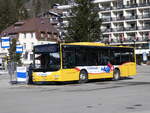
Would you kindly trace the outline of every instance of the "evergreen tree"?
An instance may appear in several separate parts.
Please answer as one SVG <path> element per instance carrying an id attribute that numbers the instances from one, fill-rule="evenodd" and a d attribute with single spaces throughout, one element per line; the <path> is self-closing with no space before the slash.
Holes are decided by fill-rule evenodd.
<path id="1" fill-rule="evenodd" d="M 101 30 L 100 29 L 101 23 L 101 19 L 99 19 L 98 12 L 96 5 L 97 4 L 92 3 L 91 0 L 75 0 L 76 4 L 78 4 L 71 9 L 73 16 L 68 18 L 69 24 L 67 28 L 67 34 L 65 38 L 66 41 L 71 41 L 82 42 L 99 41 L 100 41 Z"/>
<path id="2" fill-rule="evenodd" d="M 42 6 L 40 0 L 33 0 L 32 2 L 33 10 L 32 8 L 33 17 L 36 17 L 40 12 L 41 14 Z"/>
<path id="3" fill-rule="evenodd" d="M 56 3 L 63 5 L 67 4 L 68 2 L 68 0 L 49 0 L 49 3 L 51 7 Z"/>
<path id="4" fill-rule="evenodd" d="M 20 20 L 22 20 L 28 17 L 27 15 L 27 11 L 26 10 L 23 6 L 24 4 L 23 0 L 0 0 L 0 32 L 5 29 L 9 26 Z"/>
<path id="5" fill-rule="evenodd" d="M 23 20 L 27 18 L 28 18 L 28 13 L 25 7 L 24 8 L 24 3 L 26 3 L 26 0 L 12 0 L 15 2 L 13 2 L 15 6 L 16 14 L 17 21 L 18 20 Z"/>
<path id="6" fill-rule="evenodd" d="M 15 38 L 14 37 L 11 41 L 10 48 L 8 49 L 9 53 L 9 60 L 12 62 L 14 62 L 18 64 L 19 65 L 21 65 L 21 54 L 20 53 L 16 53 L 16 47 L 17 39 Z"/>
<path id="7" fill-rule="evenodd" d="M 49 0 L 43 0 L 41 4 L 42 4 L 42 12 L 48 11 L 50 7 Z"/>
<path id="8" fill-rule="evenodd" d="M 37 15 L 43 12 L 48 11 L 53 5 L 53 4 L 57 3 L 62 4 L 68 3 L 66 1 L 68 0 L 32 0 L 32 7 L 33 5 L 32 9 L 32 13 L 33 17 L 39 16 Z"/>
<path id="9" fill-rule="evenodd" d="M 0 0 L 0 32 L 12 24 L 17 21 L 15 15 L 15 8 L 13 4 L 13 1 L 11 0 Z"/>

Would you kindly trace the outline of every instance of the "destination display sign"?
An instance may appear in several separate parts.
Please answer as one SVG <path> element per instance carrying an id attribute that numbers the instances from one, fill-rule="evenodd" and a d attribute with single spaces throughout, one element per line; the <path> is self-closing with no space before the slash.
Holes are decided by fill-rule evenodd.
<path id="1" fill-rule="evenodd" d="M 46 44 L 44 45 L 40 45 L 34 46 L 34 52 L 37 53 L 47 53 L 54 52 L 52 53 L 57 52 L 58 52 L 59 48 L 59 45 L 57 44 Z"/>

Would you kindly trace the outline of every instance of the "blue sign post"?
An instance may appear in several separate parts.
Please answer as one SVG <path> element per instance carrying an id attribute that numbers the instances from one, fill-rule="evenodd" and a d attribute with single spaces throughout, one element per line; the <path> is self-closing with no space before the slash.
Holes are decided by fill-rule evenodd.
<path id="1" fill-rule="evenodd" d="M 23 46 L 21 45 L 17 45 L 16 48 L 16 53 L 23 53 Z"/>
<path id="2" fill-rule="evenodd" d="M 2 40 L 1 47 L 4 48 L 10 48 L 10 38 L 8 37 L 1 37 L 1 42 Z"/>
<path id="3" fill-rule="evenodd" d="M 27 68 L 25 67 L 17 67 L 17 76 L 16 74 L 17 78 L 17 82 L 24 82 L 24 84 L 27 80 Z"/>

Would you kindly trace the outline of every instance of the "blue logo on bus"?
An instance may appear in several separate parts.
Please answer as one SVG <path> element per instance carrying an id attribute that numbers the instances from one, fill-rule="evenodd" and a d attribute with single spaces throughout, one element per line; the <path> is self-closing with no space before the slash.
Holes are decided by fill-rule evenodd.
<path id="1" fill-rule="evenodd" d="M 101 70 L 107 73 L 111 73 L 109 72 L 114 70 L 114 66 L 112 64 L 108 64 L 106 67 L 102 67 Z"/>

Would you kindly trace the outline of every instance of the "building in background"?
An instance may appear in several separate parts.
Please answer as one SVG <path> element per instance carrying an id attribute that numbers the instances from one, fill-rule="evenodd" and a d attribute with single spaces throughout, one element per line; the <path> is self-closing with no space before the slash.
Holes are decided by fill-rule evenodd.
<path id="1" fill-rule="evenodd" d="M 150 57 L 150 0 L 93 0 L 93 3 L 97 4 L 99 8 L 99 16 L 102 20 L 102 24 L 101 28 L 103 36 L 102 40 L 100 41 L 113 45 L 124 45 L 136 47 L 137 60 L 140 62 L 143 60 L 143 53 L 145 53 L 146 51 L 147 57 Z M 60 20 L 58 26 L 60 32 L 60 36 L 63 37 L 63 35 L 61 35 L 66 33 L 65 28 L 68 24 L 67 18 L 71 16 L 72 16 L 72 14 L 71 10 L 72 6 L 77 5 L 73 2 L 70 3 L 72 4 L 62 5 L 54 5 L 56 6 L 52 9 L 56 9 L 60 11 L 61 13 L 59 17 L 61 18 L 61 22 Z"/>
<path id="2" fill-rule="evenodd" d="M 111 45 L 126 45 L 136 47 L 137 61 L 139 62 L 143 61 L 143 53 L 145 56 L 145 52 L 147 57 L 150 57 L 150 0 L 93 0 L 93 3 L 97 4 L 99 8 L 99 16 L 102 20 L 102 24 L 101 29 L 103 36 L 101 42 L 107 43 Z M 73 1 L 68 4 L 64 5 L 54 4 L 54 7 L 46 12 L 44 12 L 37 17 L 42 18 L 38 20 L 42 20 L 47 19 L 51 24 L 57 33 L 57 38 L 63 40 L 63 36 L 64 37 L 66 32 L 68 32 L 64 29 L 68 26 L 68 23 L 67 18 L 72 16 L 71 8 L 75 5 L 76 5 Z M 38 41 L 39 42 L 44 39 L 46 40 L 48 39 L 49 40 L 50 38 L 42 38 L 42 36 L 50 36 L 53 34 L 52 36 L 56 34 L 55 32 L 45 33 L 41 31 L 39 32 L 41 33 L 37 32 L 35 34 Z M 27 35 L 27 33 L 23 34 L 25 33 L 20 31 L 19 36 Z M 21 22 L 14 24 L 14 26 L 20 26 Z M 51 40 L 51 41 L 55 39 L 51 38 Z M 25 44 L 23 44 L 24 46 L 25 48 Z M 40 38 L 37 37 L 41 36 Z"/>
<path id="3" fill-rule="evenodd" d="M 49 9 L 49 10 L 38 15 L 38 17 L 43 18 L 48 18 L 51 24 L 56 27 L 56 28 L 59 32 L 59 37 L 60 35 L 61 40 L 63 40 L 63 36 L 64 38 L 66 31 L 67 33 L 66 28 L 68 26 L 68 22 L 67 18 L 71 17 L 72 15 L 71 8 L 75 5 L 77 5 L 73 2 L 69 2 L 69 3 L 68 5 L 64 5 L 54 4 L 52 9 Z"/>
<path id="4" fill-rule="evenodd" d="M 28 64 L 32 63 L 33 56 L 32 49 L 33 51 L 33 46 L 36 45 L 51 43 L 53 43 L 60 42 L 59 35 L 57 30 L 49 21 L 49 19 L 43 18 L 32 18 L 24 21 L 17 22 L 11 26 L 6 29 L 1 33 L 1 37 L 7 36 L 10 37 L 10 43 L 12 38 L 17 38 L 18 40 L 17 44 L 23 46 L 22 61 L 24 64 Z M 4 48 L 0 48 L 0 50 L 2 57 L 7 56 L 8 56 L 8 50 Z"/>
<path id="5" fill-rule="evenodd" d="M 142 54 L 146 52 L 148 57 L 149 55 L 150 57 L 150 0 L 95 0 L 94 3 L 97 3 L 99 6 L 100 12 L 99 10 L 99 15 L 100 17 L 103 21 L 101 28 L 102 28 L 103 37 L 103 41 L 106 42 L 107 42 L 113 45 L 127 45 L 136 47 L 137 60 L 140 62 L 142 59 Z"/>

